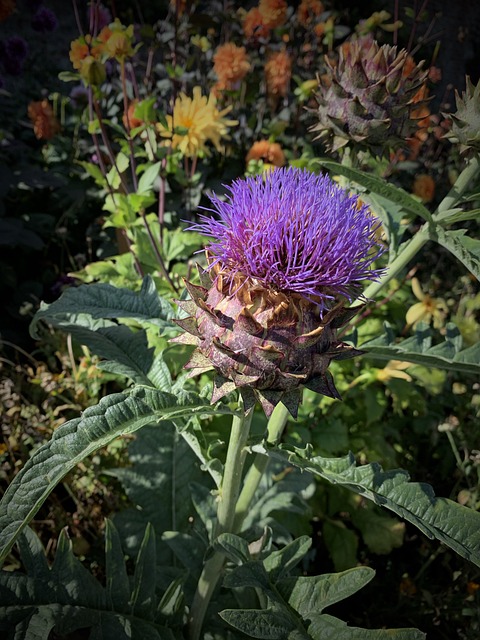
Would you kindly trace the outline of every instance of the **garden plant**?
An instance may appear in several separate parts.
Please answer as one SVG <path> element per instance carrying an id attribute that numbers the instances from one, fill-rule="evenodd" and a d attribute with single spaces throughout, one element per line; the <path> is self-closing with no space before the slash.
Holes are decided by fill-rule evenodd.
<path id="1" fill-rule="evenodd" d="M 62 256 L 49 282 L 17 306 L 29 323 L 30 337 L 2 341 L 3 496 L 0 502 L 0 630 L 6 639 L 225 640 L 248 637 L 275 640 L 474 638 L 480 633 L 480 454 L 478 440 L 480 349 L 479 309 L 480 91 L 478 78 L 463 78 L 452 103 L 434 94 L 442 75 L 435 63 L 443 42 L 425 3 L 368 3 L 372 13 L 327 0 L 234 2 L 74 3 L 64 13 L 71 32 L 57 75 L 30 100 L 23 125 L 25 163 L 38 163 L 39 185 L 15 161 L 18 135 L 3 131 L 2 162 L 10 176 L 28 176 L 3 188 L 2 227 L 27 256 Z M 29 48 L 20 34 L 11 34 L 1 41 L 6 100 L 14 100 L 14 81 L 28 62 Z M 49 35 L 62 27 L 62 18 L 41 3 L 27 2 L 35 32 Z M 23 4 L 2 3 L 2 25 L 15 25 Z M 49 214 L 35 213 L 39 194 L 46 198 Z"/>

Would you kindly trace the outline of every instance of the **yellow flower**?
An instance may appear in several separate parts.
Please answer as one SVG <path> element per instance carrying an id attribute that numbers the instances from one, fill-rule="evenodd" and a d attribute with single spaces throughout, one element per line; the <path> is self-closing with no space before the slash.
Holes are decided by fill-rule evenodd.
<path id="1" fill-rule="evenodd" d="M 184 93 L 180 93 L 175 102 L 173 115 L 166 115 L 168 129 L 159 124 L 158 126 L 161 136 L 171 138 L 172 148 L 180 150 L 185 156 L 191 158 L 197 156 L 209 155 L 208 142 L 212 143 L 218 151 L 222 150 L 221 139 L 229 139 L 228 128 L 239 123 L 235 120 L 229 120 L 224 117 L 231 109 L 231 105 L 221 111 L 217 109 L 215 96 L 211 93 L 208 97 L 202 95 L 200 86 L 195 86 L 193 90 L 193 97 L 191 98 Z"/>
<path id="2" fill-rule="evenodd" d="M 109 27 L 111 31 L 107 40 L 105 41 L 103 51 L 111 58 L 115 58 L 120 62 L 133 55 L 135 51 L 132 46 L 133 34 L 133 24 L 126 27 L 117 19 Z"/>
<path id="3" fill-rule="evenodd" d="M 406 321 L 408 326 L 415 328 L 417 324 L 423 321 L 429 325 L 433 318 L 433 324 L 435 328 L 442 328 L 448 309 L 445 300 L 441 298 L 433 298 L 429 295 L 424 293 L 417 278 L 411 278 L 412 290 L 419 302 L 414 304 L 406 313 Z"/>
<path id="4" fill-rule="evenodd" d="M 411 382 L 412 378 L 405 370 L 413 364 L 409 362 L 400 361 L 396 360 L 390 360 L 387 364 L 383 369 L 377 371 L 377 380 L 384 383 L 387 382 L 393 378 L 407 380 L 405 381 Z"/>

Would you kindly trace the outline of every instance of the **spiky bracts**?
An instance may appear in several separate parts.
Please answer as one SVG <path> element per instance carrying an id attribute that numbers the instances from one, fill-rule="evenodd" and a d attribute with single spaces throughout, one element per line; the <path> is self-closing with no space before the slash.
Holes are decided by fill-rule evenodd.
<path id="1" fill-rule="evenodd" d="M 466 89 L 461 96 L 456 91 L 456 103 L 457 111 L 452 114 L 443 114 L 452 119 L 452 125 L 450 131 L 444 136 L 454 143 L 458 143 L 462 154 L 472 150 L 478 153 L 480 150 L 480 81 L 475 87 L 468 76 L 466 79 Z"/>
<path id="2" fill-rule="evenodd" d="M 405 144 L 405 140 L 413 135 L 417 127 L 416 119 L 412 117 L 412 110 L 418 107 L 425 94 L 422 90 L 428 73 L 422 69 L 422 63 L 416 65 L 406 50 L 387 45 L 379 46 L 376 41 L 362 38 L 344 44 L 340 48 L 338 61 L 333 62 L 326 56 L 327 72 L 319 78 L 318 104 L 318 123 L 310 129 L 318 134 L 316 138 L 323 140 L 329 150 L 334 151 L 349 143 L 366 148 L 379 156 L 391 149 L 395 149 Z"/>
<path id="3" fill-rule="evenodd" d="M 359 206 L 357 198 L 346 193 L 326 176 L 320 176 L 291 168 L 275 170 L 265 175 L 234 182 L 226 201 L 212 195 L 211 201 L 218 218 L 203 217 L 193 228 L 214 239 L 207 249 L 208 268 L 200 271 L 200 285 L 185 283 L 192 299 L 178 304 L 189 316 L 176 322 L 188 333 L 175 338 L 176 342 L 194 344 L 197 348 L 187 366 L 194 374 L 214 368 L 217 374 L 212 402 L 236 388 L 240 389 L 247 407 L 259 400 L 268 416 L 280 400 L 296 416 L 302 386 L 332 397 L 339 397 L 328 369 L 332 360 L 352 357 L 359 352 L 336 339 L 336 331 L 355 314 L 358 308 L 345 309 L 345 304 L 358 296 L 362 279 L 376 279 L 381 271 L 372 269 L 372 262 L 381 252 L 375 241 L 376 221 L 365 206 Z"/>

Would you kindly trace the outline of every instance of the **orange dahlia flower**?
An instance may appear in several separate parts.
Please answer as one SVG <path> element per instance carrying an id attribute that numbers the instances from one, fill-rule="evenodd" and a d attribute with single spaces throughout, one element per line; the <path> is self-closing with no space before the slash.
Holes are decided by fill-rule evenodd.
<path id="1" fill-rule="evenodd" d="M 47 99 L 41 101 L 31 102 L 28 107 L 28 115 L 33 124 L 34 133 L 37 139 L 50 140 L 60 131 L 60 124 L 53 111 L 52 107 Z"/>
<path id="2" fill-rule="evenodd" d="M 280 51 L 271 54 L 269 57 L 265 66 L 265 72 L 267 87 L 267 92 L 269 95 L 285 97 L 289 89 L 291 75 L 291 71 L 292 63 L 289 54 L 285 51 Z"/>
<path id="3" fill-rule="evenodd" d="M 281 146 L 277 143 L 266 140 L 259 140 L 261 141 L 254 142 L 246 157 L 246 164 L 251 160 L 262 160 L 267 163 L 281 168 L 285 163 L 285 156 Z"/>
<path id="4" fill-rule="evenodd" d="M 435 192 L 435 182 L 431 175 L 425 174 L 418 174 L 414 181 L 412 190 L 415 195 L 421 198 L 423 202 L 430 202 L 433 200 Z"/>
<path id="5" fill-rule="evenodd" d="M 325 11 L 323 3 L 319 0 L 302 0 L 298 8 L 297 13 L 297 17 L 298 21 L 302 26 L 306 27 L 311 23 L 313 19 L 317 17 Z"/>
<path id="6" fill-rule="evenodd" d="M 232 43 L 227 43 L 218 47 L 213 57 L 214 65 L 214 70 L 218 78 L 217 88 L 222 89 L 233 89 L 246 75 L 249 71 L 251 67 L 249 59 L 246 53 L 245 47 L 239 47 Z"/>
<path id="7" fill-rule="evenodd" d="M 284 24 L 286 19 L 288 6 L 286 0 L 260 0 L 258 7 L 263 19 L 263 23 L 269 28 L 275 28 Z"/>
<path id="8" fill-rule="evenodd" d="M 271 29 L 264 23 L 263 16 L 258 7 L 254 7 L 246 13 L 243 24 L 244 35 L 248 39 L 268 38 Z"/>

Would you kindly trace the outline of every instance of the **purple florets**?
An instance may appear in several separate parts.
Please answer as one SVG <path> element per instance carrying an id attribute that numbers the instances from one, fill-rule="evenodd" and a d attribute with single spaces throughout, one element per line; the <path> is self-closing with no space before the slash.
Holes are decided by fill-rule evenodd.
<path id="1" fill-rule="evenodd" d="M 58 20 L 56 15 L 53 11 L 46 7 L 41 6 L 35 14 L 32 19 L 31 25 L 33 29 L 41 33 L 47 33 L 52 32 L 56 30 L 58 26 Z"/>
<path id="2" fill-rule="evenodd" d="M 215 239 L 207 248 L 213 260 L 211 266 L 217 263 L 233 279 L 237 275 L 256 281 L 265 287 L 285 292 L 293 292 L 316 301 L 323 309 L 339 295 L 351 301 L 360 293 L 362 280 L 375 280 L 383 271 L 371 268 L 373 261 L 383 252 L 374 235 L 380 223 L 371 214 L 367 206 L 360 204 L 357 196 L 350 195 L 325 175 L 318 175 L 294 168 L 281 168 L 263 175 L 234 181 L 225 202 L 215 195 L 210 197 L 214 209 L 206 209 L 219 215 L 219 219 L 202 215 L 198 224 L 193 225 L 192 229 Z"/>

